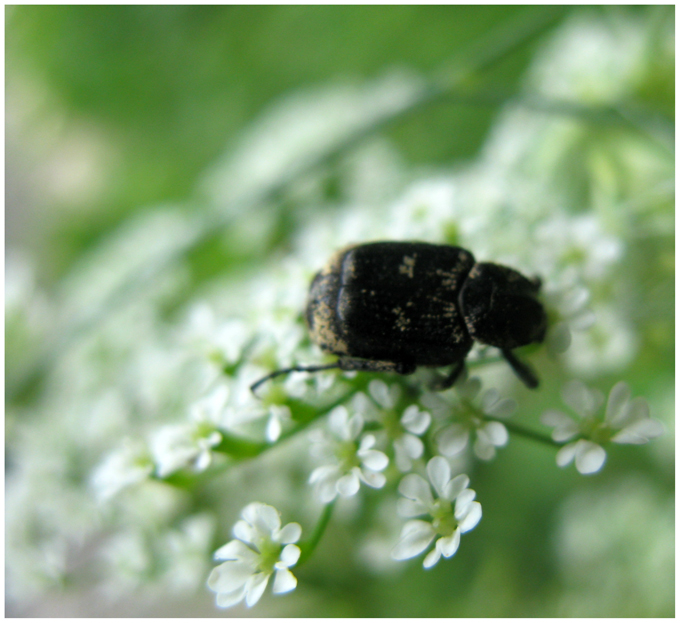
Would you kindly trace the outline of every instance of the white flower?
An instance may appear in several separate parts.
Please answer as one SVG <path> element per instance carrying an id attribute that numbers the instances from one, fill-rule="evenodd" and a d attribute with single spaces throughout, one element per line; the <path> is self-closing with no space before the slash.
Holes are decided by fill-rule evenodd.
<path id="1" fill-rule="evenodd" d="M 451 479 L 451 468 L 444 457 L 436 456 L 427 463 L 427 472 L 430 483 L 417 474 L 409 474 L 402 479 L 398 489 L 404 498 L 399 499 L 397 508 L 400 515 L 404 517 L 415 517 L 428 514 L 431 519 L 427 521 L 420 519 L 408 521 L 403 527 L 400 541 L 393 550 L 392 557 L 397 560 L 404 560 L 416 556 L 424 551 L 437 538 L 434 549 L 428 553 L 423 562 L 424 568 L 429 568 L 436 564 L 442 555 L 447 558 L 453 556 L 459 547 L 461 534 L 473 529 L 482 517 L 481 503 L 474 501 L 475 491 L 468 489 L 469 479 L 464 473 Z M 431 493 L 430 482 L 438 497 L 434 498 Z"/>
<path id="2" fill-rule="evenodd" d="M 381 423 L 385 432 L 392 442 L 395 454 L 395 462 L 399 470 L 403 472 L 409 472 L 412 466 L 412 461 L 421 457 L 424 450 L 424 445 L 419 436 L 426 432 L 430 425 L 432 419 L 429 413 L 420 410 L 417 405 L 411 405 L 405 409 L 401 417 L 395 409 L 401 392 L 398 385 L 389 385 L 378 379 L 370 381 L 368 389 L 369 393 L 379 408 L 361 392 L 357 393 L 353 398 L 352 403 L 354 410 L 363 415 L 366 419 L 375 420 Z"/>
<path id="3" fill-rule="evenodd" d="M 555 456 L 558 466 L 563 467 L 574 461 L 578 471 L 583 474 L 595 473 L 601 469 L 606 459 L 606 453 L 602 445 L 609 441 L 622 444 L 643 444 L 664 433 L 661 423 L 649 417 L 649 407 L 647 401 L 640 397 L 630 400 L 630 389 L 625 382 L 618 382 L 610 392 L 604 416 L 599 412 L 605 397 L 599 390 L 592 390 L 576 379 L 565 385 L 562 393 L 563 401 L 579 416 L 578 421 L 560 411 L 552 409 L 542 413 L 541 422 L 547 426 L 553 426 L 552 438 L 558 442 L 568 441 L 579 435 L 577 440 L 562 447 Z"/>
<path id="4" fill-rule="evenodd" d="M 223 322 L 218 321 L 211 306 L 206 303 L 198 303 L 191 308 L 186 325 L 186 339 L 198 348 L 213 362 L 222 368 L 226 365 L 232 365 L 238 361 L 242 355 L 245 346 L 250 337 L 246 324 L 243 320 L 232 318 Z"/>
<path id="5" fill-rule="evenodd" d="M 342 405 L 330 412 L 328 430 L 316 430 L 309 434 L 312 445 L 310 451 L 313 456 L 321 459 L 325 464 L 315 469 L 310 475 L 309 482 L 316 485 L 317 494 L 323 503 L 330 503 L 338 494 L 344 497 L 351 497 L 359 491 L 361 481 L 374 488 L 380 488 L 385 484 L 386 478 L 381 472 L 387 467 L 389 460 L 383 452 L 372 449 L 376 441 L 373 435 L 365 435 L 357 442 L 363 426 L 363 418 L 357 413 L 350 418 L 347 409 Z"/>
<path id="6" fill-rule="evenodd" d="M 233 532 L 236 538 L 217 550 L 214 555 L 215 559 L 226 561 L 211 571 L 208 580 L 208 587 L 217 594 L 216 602 L 219 607 L 230 607 L 244 600 L 248 607 L 255 605 L 261 597 L 272 574 L 274 574 L 273 592 L 278 594 L 292 591 L 297 585 L 297 580 L 289 568 L 296 564 L 302 551 L 295 544 L 301 536 L 301 526 L 296 523 L 290 523 L 281 528 L 280 513 L 273 507 L 256 501 L 246 506 L 242 512 L 242 519 L 235 524 Z"/>
<path id="7" fill-rule="evenodd" d="M 550 352 L 557 354 L 565 352 L 571 344 L 572 340 L 571 336 L 573 331 L 583 331 L 592 326 L 595 321 L 595 315 L 588 306 L 590 299 L 590 293 L 588 289 L 576 283 L 576 270 L 565 270 L 558 286 L 554 283 L 548 284 L 544 290 L 544 295 L 548 309 L 555 312 L 558 317 L 557 321 L 550 325 L 546 338 L 546 343 Z"/>
<path id="8" fill-rule="evenodd" d="M 271 443 L 277 441 L 281 434 L 285 425 L 291 422 L 291 412 L 289 406 L 279 403 L 287 397 L 272 383 L 258 389 L 258 396 L 254 395 L 250 388 L 252 384 L 262 378 L 265 374 L 261 368 L 254 366 L 247 365 L 242 367 L 234 378 L 231 387 L 231 394 L 229 402 L 226 406 L 224 419 L 226 428 L 231 429 L 238 429 L 254 421 L 266 418 L 265 433 L 266 439 Z"/>
<path id="9" fill-rule="evenodd" d="M 142 442 L 125 439 L 121 447 L 110 454 L 94 472 L 92 476 L 91 483 L 97 497 L 101 501 L 107 500 L 114 496 L 122 490 L 128 487 L 143 481 L 153 473 L 154 464 L 147 446 Z"/>
<path id="10" fill-rule="evenodd" d="M 162 478 L 184 467 L 190 467 L 199 472 L 208 468 L 212 460 L 212 449 L 222 441 L 222 435 L 218 429 L 229 392 L 225 386 L 220 386 L 192 407 L 190 414 L 192 422 L 186 424 L 168 425 L 159 429 L 151 439 L 151 446 L 158 476 Z"/>
<path id="11" fill-rule="evenodd" d="M 452 457 L 463 451 L 468 445 L 471 433 L 475 431 L 476 437 L 473 447 L 474 455 L 483 460 L 490 460 L 495 456 L 496 448 L 506 445 L 509 437 L 505 425 L 496 421 L 489 421 L 484 417 L 504 418 L 510 416 L 516 408 L 515 400 L 501 398 L 498 390 L 491 388 L 482 394 L 479 408 L 471 402 L 476 398 L 481 388 L 481 381 L 476 377 L 472 378 L 456 384 L 455 390 L 458 395 L 458 404 L 449 405 L 449 412 L 455 415 L 456 421 L 437 432 L 436 441 L 440 453 L 445 456 Z M 438 398 L 430 396 L 425 399 L 429 402 Z"/>

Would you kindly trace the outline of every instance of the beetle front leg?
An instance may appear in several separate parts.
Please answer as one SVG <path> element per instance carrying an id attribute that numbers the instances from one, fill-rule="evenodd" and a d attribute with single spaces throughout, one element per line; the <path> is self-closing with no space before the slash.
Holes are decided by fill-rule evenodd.
<path id="1" fill-rule="evenodd" d="M 350 371 L 390 372 L 406 375 L 411 374 L 416 371 L 416 364 L 405 362 L 398 362 L 373 360 L 345 357 L 341 357 L 338 361 L 338 366 L 341 370 Z"/>

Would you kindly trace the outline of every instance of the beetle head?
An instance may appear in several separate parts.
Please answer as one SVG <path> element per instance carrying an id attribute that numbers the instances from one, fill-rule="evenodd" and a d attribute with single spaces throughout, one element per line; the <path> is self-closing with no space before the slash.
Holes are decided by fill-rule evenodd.
<path id="1" fill-rule="evenodd" d="M 476 263 L 470 272 L 461 291 L 459 301 L 468 331 L 474 340 L 506 350 L 512 349 L 535 342 L 542 342 L 546 331 L 547 317 L 544 309 L 537 297 L 540 287 L 540 279 L 530 280 L 514 270 L 507 267 L 490 263 Z"/>

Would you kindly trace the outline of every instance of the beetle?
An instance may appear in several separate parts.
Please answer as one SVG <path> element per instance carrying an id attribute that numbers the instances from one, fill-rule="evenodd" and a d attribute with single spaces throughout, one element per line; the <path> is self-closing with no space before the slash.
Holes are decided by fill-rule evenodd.
<path id="1" fill-rule="evenodd" d="M 465 368 L 465 360 L 475 341 L 497 347 L 519 378 L 530 388 L 538 387 L 538 380 L 533 370 L 512 353 L 515 348 L 544 341 L 548 317 L 538 297 L 541 285 L 540 278 L 529 279 L 512 268 L 488 262 L 477 262 L 470 252 L 460 247 L 419 242 L 385 241 L 350 246 L 335 253 L 324 268 L 316 274 L 310 286 L 305 315 L 311 339 L 323 350 L 339 356 L 335 363 L 308 367 L 298 366 L 274 371 L 250 386 L 253 392 L 260 384 L 274 377 L 296 371 L 313 372 L 336 368 L 343 370 L 393 372 L 408 376 L 419 367 L 451 367 L 449 374 L 437 384 L 437 390 L 452 387 Z"/>

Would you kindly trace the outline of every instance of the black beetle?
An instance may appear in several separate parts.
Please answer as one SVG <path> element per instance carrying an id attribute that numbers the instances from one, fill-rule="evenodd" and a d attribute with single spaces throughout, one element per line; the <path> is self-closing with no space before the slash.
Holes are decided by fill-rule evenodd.
<path id="1" fill-rule="evenodd" d="M 275 371 L 251 385 L 253 391 L 262 383 L 276 376 L 295 371 L 313 372 L 333 368 L 364 371 L 386 371 L 410 375 L 419 366 L 435 367 L 454 366 L 436 388 L 444 389 L 453 385 L 463 370 L 474 340 L 499 348 L 519 378 L 530 388 L 538 387 L 538 380 L 530 367 L 516 358 L 512 349 L 544 340 L 547 322 L 545 310 L 537 297 L 541 285 L 540 278 L 528 279 L 513 269 L 497 264 L 476 261 L 471 253 L 459 247 L 418 242 L 375 242 L 346 248 L 336 253 L 312 281 L 305 316 L 312 340 L 325 351 L 340 356 L 336 363 L 319 366 L 289 368 Z"/>

